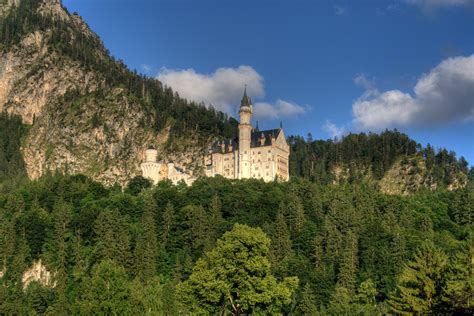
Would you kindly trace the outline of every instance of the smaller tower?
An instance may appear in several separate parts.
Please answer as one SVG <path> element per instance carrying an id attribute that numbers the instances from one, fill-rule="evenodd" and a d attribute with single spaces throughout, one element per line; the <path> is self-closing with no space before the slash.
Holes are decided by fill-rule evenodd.
<path id="1" fill-rule="evenodd" d="M 146 151 L 145 154 L 145 162 L 157 162 L 157 150 L 150 146 Z"/>
<path id="2" fill-rule="evenodd" d="M 158 151 L 154 148 L 151 145 L 145 152 L 145 160 L 141 165 L 142 173 L 143 177 L 147 178 L 152 180 L 154 184 L 158 183 L 161 179 L 160 178 L 160 172 L 161 164 L 157 162 L 157 155 Z"/>

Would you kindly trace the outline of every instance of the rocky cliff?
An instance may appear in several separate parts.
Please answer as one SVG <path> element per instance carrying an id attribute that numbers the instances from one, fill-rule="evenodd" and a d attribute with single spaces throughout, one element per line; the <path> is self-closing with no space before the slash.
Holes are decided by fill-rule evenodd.
<path id="1" fill-rule="evenodd" d="M 370 165 L 362 165 L 364 164 L 354 165 L 340 164 L 335 166 L 330 170 L 333 177 L 333 184 L 349 183 L 354 179 L 368 183 L 374 184 L 381 192 L 392 195 L 410 195 L 424 189 L 434 191 L 440 187 L 444 187 L 448 190 L 453 190 L 465 187 L 468 182 L 467 176 L 463 172 L 452 170 L 448 176 L 450 180 L 449 183 L 445 183 L 435 178 L 432 171 L 428 170 L 425 160 L 419 155 L 414 155 L 407 157 L 399 157 L 385 173 L 381 179 L 375 179 Z"/>
<path id="2" fill-rule="evenodd" d="M 155 80 L 142 77 L 129 71 L 122 63 L 112 58 L 97 35 L 93 33 L 77 14 L 70 14 L 58 0 L 3 0 L 0 4 L 0 15 L 2 39 L 0 46 L 0 110 L 21 116 L 24 124 L 32 125 L 22 147 L 27 173 L 30 178 L 36 178 L 48 171 L 58 170 L 73 173 L 83 173 L 107 184 L 117 182 L 123 184 L 133 176 L 140 174 L 139 166 L 143 158 L 143 149 L 152 144 L 161 151 L 159 155 L 165 162 L 172 161 L 181 168 L 198 167 L 201 162 L 201 154 L 204 148 L 202 140 L 213 136 L 200 137 L 199 130 L 192 134 L 176 134 L 174 127 L 180 123 L 180 117 L 173 117 L 172 107 L 182 106 L 192 108 L 198 107 L 180 99 Z M 209 111 L 200 107 L 198 111 Z"/>

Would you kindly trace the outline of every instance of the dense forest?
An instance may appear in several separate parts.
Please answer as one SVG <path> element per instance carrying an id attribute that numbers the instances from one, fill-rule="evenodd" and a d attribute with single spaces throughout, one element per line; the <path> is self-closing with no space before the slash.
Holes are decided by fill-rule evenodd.
<path id="1" fill-rule="evenodd" d="M 12 116 L 4 112 L 0 114 L 0 183 L 1 183 L 7 180 L 12 181 L 15 179 L 21 178 L 26 176 L 25 167 L 20 148 L 22 139 L 25 135 L 27 131 L 27 127 L 23 125 L 19 116 Z"/>
<path id="2" fill-rule="evenodd" d="M 122 61 L 114 58 L 95 34 L 86 32 L 71 20 L 60 19 L 50 14 L 41 14 L 37 11 L 42 0 L 20 0 L 17 7 L 13 7 L 5 16 L 0 15 L 0 51 L 7 51 L 16 45 L 27 35 L 35 31 L 40 31 L 46 34 L 44 45 L 48 47 L 50 54 L 54 53 L 78 62 L 85 69 L 99 74 L 104 77 L 104 81 L 99 91 L 93 93 L 96 98 L 105 97 L 111 89 L 119 87 L 126 89 L 131 97 L 142 103 L 144 107 L 153 117 L 153 127 L 157 132 L 168 126 L 171 126 L 170 145 L 178 138 L 194 133 L 199 137 L 199 141 L 204 142 L 217 135 L 229 138 L 234 136 L 238 122 L 226 114 L 205 105 L 187 101 L 174 92 L 168 87 L 164 87 L 158 80 L 141 75 L 134 71 L 130 71 Z M 71 102 L 85 96 L 74 90 L 70 90 L 65 96 L 63 102 Z"/>
<path id="3" fill-rule="evenodd" d="M 349 170 L 348 183 L 363 181 L 360 171 L 369 166 L 373 180 L 380 180 L 393 165 L 397 159 L 405 160 L 416 155 L 420 156 L 425 162 L 428 172 L 436 182 L 446 185 L 453 183 L 459 173 L 473 177 L 473 170 L 468 169 L 469 165 L 463 156 L 457 159 L 455 152 L 441 148 L 436 151 L 430 144 L 424 147 L 397 130 L 391 131 L 387 130 L 379 134 L 373 133 L 350 134 L 339 140 L 313 140 L 310 133 L 306 140 L 301 136 L 291 136 L 288 140 L 291 147 L 290 166 L 290 175 L 299 176 L 321 184 L 334 183 L 334 166 L 345 165 Z"/>
<path id="4" fill-rule="evenodd" d="M 205 314 L 280 313 L 296 315 L 334 314 L 381 314 L 389 312 L 472 314 L 474 244 L 473 240 L 474 190 L 472 186 L 452 192 L 443 190 L 421 193 L 406 197 L 382 195 L 365 184 L 340 186 L 319 185 L 300 178 L 284 183 L 266 183 L 256 180 L 232 181 L 220 177 L 199 179 L 190 187 L 162 182 L 153 188 L 144 178 L 136 177 L 123 191 L 119 186 L 105 187 L 83 176 L 48 175 L 37 181 L 28 181 L 13 188 L 4 188 L 0 196 L 0 259 L 4 267 L 0 290 L 0 314 L 177 314 L 198 313 Z M 51 274 L 49 283 L 31 282 L 25 288 L 22 274 L 39 259 Z"/>

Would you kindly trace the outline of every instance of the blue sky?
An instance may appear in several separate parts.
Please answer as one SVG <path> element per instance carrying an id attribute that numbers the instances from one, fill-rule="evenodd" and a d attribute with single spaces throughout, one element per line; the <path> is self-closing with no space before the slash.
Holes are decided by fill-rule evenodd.
<path id="1" fill-rule="evenodd" d="M 211 104 L 234 115 L 245 83 L 253 99 L 260 128 L 273 128 L 282 121 L 287 135 L 312 133 L 313 137 L 325 139 L 348 132 L 375 131 L 396 127 L 424 145 L 428 142 L 437 147 L 445 147 L 465 156 L 472 165 L 474 158 L 474 0 L 363 0 L 359 1 L 271 0 L 248 1 L 214 0 L 64 0 L 63 4 L 72 12 L 76 11 L 103 40 L 106 46 L 116 58 L 122 59 L 132 69 L 160 79 L 186 97 Z"/>

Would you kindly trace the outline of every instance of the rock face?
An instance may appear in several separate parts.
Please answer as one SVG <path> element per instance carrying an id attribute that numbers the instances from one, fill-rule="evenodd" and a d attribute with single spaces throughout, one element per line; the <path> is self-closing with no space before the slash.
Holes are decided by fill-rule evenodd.
<path id="1" fill-rule="evenodd" d="M 56 282 L 54 280 L 54 274 L 48 271 L 42 263 L 40 258 L 40 260 L 33 262 L 32 267 L 27 270 L 23 273 L 22 278 L 23 289 L 26 289 L 30 283 L 35 281 L 46 287 L 54 288 L 56 286 Z"/>
<path id="2" fill-rule="evenodd" d="M 393 195 L 408 195 L 413 194 L 422 189 L 435 190 L 444 184 L 438 183 L 431 172 L 427 168 L 424 159 L 418 155 L 408 156 L 410 157 L 399 158 L 384 175 L 382 179 L 374 179 L 370 165 L 359 165 L 350 167 L 346 165 L 337 165 L 331 170 L 334 177 L 333 184 L 344 183 L 350 182 L 350 177 L 355 177 L 362 180 L 367 183 L 373 183 L 383 193 Z M 449 176 L 451 183 L 445 186 L 449 190 L 453 190 L 465 187 L 468 181 L 466 175 L 461 172 L 456 173 L 452 172 Z"/>
<path id="3" fill-rule="evenodd" d="M 58 170 L 71 173 L 83 173 L 106 184 L 119 183 L 123 185 L 133 176 L 141 174 L 140 165 L 144 157 L 144 149 L 153 144 L 160 152 L 160 158 L 166 162 L 172 161 L 178 165 L 187 166 L 200 163 L 201 158 L 195 154 L 202 150 L 192 141 L 188 142 L 187 148 L 168 157 L 164 149 L 169 137 L 169 129 L 161 128 L 159 133 L 153 127 L 153 117 L 143 104 L 142 100 L 132 97 L 124 86 L 106 84 L 106 75 L 102 72 L 86 66 L 77 60 L 59 52 L 52 44 L 52 37 L 57 36 L 51 29 L 39 29 L 26 34 L 16 43 L 7 47 L 0 44 L 0 110 L 21 116 L 24 123 L 32 126 L 22 148 L 28 176 L 34 179 L 49 171 Z M 95 33 L 93 33 L 78 15 L 68 13 L 62 6 L 59 0 L 40 0 L 35 13 L 65 23 L 62 36 L 70 41 L 79 35 L 97 44 L 93 54 L 95 63 L 102 60 L 112 63 L 108 53 Z M 9 0 L 1 6 L 0 14 L 5 15 L 19 4 L 19 0 Z M 123 72 L 129 72 L 123 66 Z"/>

